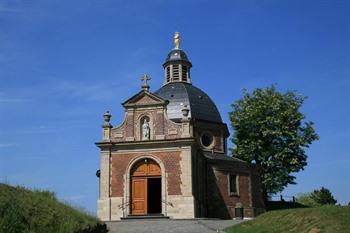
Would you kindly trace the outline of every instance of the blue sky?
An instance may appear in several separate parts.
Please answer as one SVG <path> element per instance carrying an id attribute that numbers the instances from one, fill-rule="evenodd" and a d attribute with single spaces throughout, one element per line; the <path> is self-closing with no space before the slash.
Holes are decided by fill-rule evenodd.
<path id="1" fill-rule="evenodd" d="M 192 74 L 193 83 L 208 93 L 216 103 L 226 124 L 231 103 L 242 97 L 242 88 L 250 90 L 275 84 L 280 91 L 295 90 L 308 97 L 302 109 L 308 119 L 314 121 L 320 139 L 307 150 L 309 165 L 297 175 L 297 185 L 290 186 L 283 193 L 287 195 L 294 195 L 325 186 L 333 192 L 337 200 L 343 204 L 350 201 L 350 150 L 348 144 L 350 140 L 350 102 L 350 2 L 334 0 L 323 1 L 293 0 L 288 1 L 270 0 L 194 1 L 174 1 L 50 0 L 0 0 L 0 181 L 40 189 L 48 189 L 57 193 L 58 197 L 95 213 L 98 193 L 98 179 L 94 176 L 99 164 L 99 150 L 93 143 L 101 139 L 102 114 L 107 110 L 111 111 L 113 125 L 119 124 L 123 118 L 122 102 L 140 90 L 140 78 L 145 72 L 152 77 L 150 84 L 153 91 L 159 88 L 163 81 L 162 63 L 173 45 L 172 40 L 174 31 L 180 31 L 182 38 L 182 46 L 193 63 Z"/>

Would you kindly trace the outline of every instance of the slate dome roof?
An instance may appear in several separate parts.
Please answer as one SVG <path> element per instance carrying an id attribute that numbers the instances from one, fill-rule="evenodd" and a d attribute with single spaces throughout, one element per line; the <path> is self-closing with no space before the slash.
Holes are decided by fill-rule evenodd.
<path id="1" fill-rule="evenodd" d="M 153 93 L 169 101 L 167 108 L 167 112 L 168 116 L 171 120 L 178 121 L 182 119 L 182 110 L 186 104 L 189 109 L 189 118 L 203 120 L 212 122 L 223 123 L 219 112 L 215 104 L 207 94 L 198 88 L 190 84 L 182 82 L 173 82 L 165 85 Z"/>
<path id="2" fill-rule="evenodd" d="M 190 64 L 191 66 L 191 63 L 188 58 L 185 52 L 181 49 L 172 49 L 168 54 L 166 58 L 163 66 L 164 66 L 170 62 L 179 61 L 186 62 Z"/>

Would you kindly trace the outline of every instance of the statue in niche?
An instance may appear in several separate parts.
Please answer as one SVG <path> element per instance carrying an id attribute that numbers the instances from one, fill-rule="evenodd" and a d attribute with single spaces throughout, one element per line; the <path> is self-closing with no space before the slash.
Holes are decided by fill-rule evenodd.
<path id="1" fill-rule="evenodd" d="M 149 125 L 146 118 L 145 120 L 144 118 L 144 121 L 142 125 L 142 140 L 149 140 L 150 138 L 150 129 Z"/>

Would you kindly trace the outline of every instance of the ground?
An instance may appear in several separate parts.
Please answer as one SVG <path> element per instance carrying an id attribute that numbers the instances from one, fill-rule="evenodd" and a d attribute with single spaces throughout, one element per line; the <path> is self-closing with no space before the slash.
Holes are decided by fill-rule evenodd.
<path id="1" fill-rule="evenodd" d="M 242 220 L 205 220 L 193 219 L 191 220 L 132 220 L 109 222 L 107 224 L 111 233 L 154 233 L 159 232 L 166 233 L 204 233 L 223 232 L 222 230 L 228 227 L 242 222 Z"/>

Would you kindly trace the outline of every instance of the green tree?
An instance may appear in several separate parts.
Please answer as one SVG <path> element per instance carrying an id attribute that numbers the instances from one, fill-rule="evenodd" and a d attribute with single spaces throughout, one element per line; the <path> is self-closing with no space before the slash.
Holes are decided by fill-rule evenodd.
<path id="1" fill-rule="evenodd" d="M 289 184 L 295 184 L 295 178 L 292 174 L 302 170 L 307 164 L 307 156 L 304 151 L 315 140 L 319 138 L 313 127 L 313 122 L 309 121 L 305 121 L 305 115 L 299 111 L 305 99 L 306 98 L 293 91 L 288 91 L 285 93 L 278 92 L 274 86 L 263 89 L 255 89 L 251 94 L 244 90 L 242 98 L 231 105 L 233 110 L 230 114 L 231 125 L 234 131 L 231 141 L 235 144 L 235 148 L 231 149 L 233 156 L 251 163 L 257 164 L 260 168 L 263 190 L 265 194 L 270 193 L 275 193 L 283 190 Z"/>
<path id="2" fill-rule="evenodd" d="M 335 200 L 330 190 L 326 188 L 323 187 L 322 186 L 320 190 L 315 190 L 311 193 L 311 197 L 315 202 L 320 204 L 321 205 L 335 205 L 337 202 L 337 200 Z"/>
<path id="3" fill-rule="evenodd" d="M 302 193 L 298 195 L 296 199 L 298 203 L 302 204 L 306 206 L 313 207 L 320 206 L 320 204 L 315 201 L 311 196 L 311 193 Z"/>
<path id="4" fill-rule="evenodd" d="M 307 206 L 312 206 L 312 207 L 324 205 L 335 205 L 337 202 L 337 200 L 335 200 L 330 190 L 326 188 L 322 187 L 321 188 L 320 190 L 314 190 L 313 192 L 309 193 L 304 193 L 300 194 L 297 198 L 297 202 Z"/>

